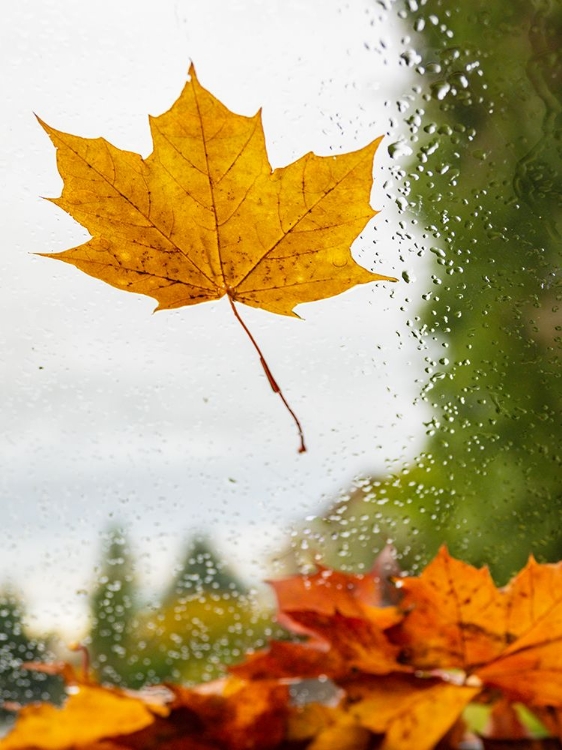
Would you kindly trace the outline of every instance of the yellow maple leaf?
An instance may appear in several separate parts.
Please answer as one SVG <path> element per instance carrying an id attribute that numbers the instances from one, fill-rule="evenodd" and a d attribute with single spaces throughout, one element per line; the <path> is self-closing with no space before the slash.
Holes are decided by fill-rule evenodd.
<path id="1" fill-rule="evenodd" d="M 83 684 L 75 688 L 61 708 L 45 703 L 28 705 L 21 709 L 16 726 L 8 736 L 0 740 L 0 750 L 67 750 L 117 735 L 123 735 L 141 730 L 154 722 L 156 712 L 152 711 L 150 706 L 141 700 L 118 690 L 99 686 Z"/>
<path id="2" fill-rule="evenodd" d="M 301 451 L 305 447 L 299 422 L 285 400 L 258 347 L 233 304 L 239 302 L 280 314 L 295 316 L 294 306 L 339 294 L 356 285 L 392 278 L 373 273 L 354 262 L 349 246 L 376 213 L 370 206 L 373 158 L 381 138 L 355 152 L 322 158 L 310 152 L 285 168 L 272 170 L 267 157 L 260 112 L 250 118 L 233 113 L 199 84 L 192 65 L 189 80 L 176 103 L 165 114 L 149 118 L 154 148 L 147 160 L 132 152 L 120 150 L 101 138 L 87 139 L 60 132 L 40 121 L 56 147 L 58 167 L 64 182 L 62 197 L 52 200 L 90 231 L 91 239 L 80 246 L 46 256 L 61 260 L 120 289 L 151 296 L 158 301 L 158 310 L 182 307 L 227 296 L 233 311 L 254 345 L 273 390 L 279 394 L 295 420 L 301 434 Z"/>

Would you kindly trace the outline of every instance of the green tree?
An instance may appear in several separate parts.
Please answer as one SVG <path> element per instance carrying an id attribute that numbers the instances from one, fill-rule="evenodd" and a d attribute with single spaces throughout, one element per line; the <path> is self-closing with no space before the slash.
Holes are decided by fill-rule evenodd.
<path id="1" fill-rule="evenodd" d="M 138 612 L 138 594 L 134 571 L 134 564 L 125 532 L 120 527 L 113 527 L 108 530 L 103 539 L 102 556 L 95 588 L 90 600 L 91 624 L 89 643 L 93 666 L 100 680 L 116 684 L 129 684 L 127 677 L 131 671 L 131 660 L 134 661 L 136 620 Z"/>
<path id="2" fill-rule="evenodd" d="M 421 395 L 431 407 L 425 448 L 413 463 L 391 476 L 374 477 L 328 514 L 316 527 L 317 546 L 323 544 L 327 560 L 367 564 L 387 536 L 394 538 L 399 548 L 412 551 L 405 557 L 408 567 L 427 560 L 445 540 L 454 553 L 477 564 L 488 562 L 497 578 L 504 581 L 532 552 L 543 560 L 562 558 L 562 381 L 562 4 L 548 0 L 476 0 L 468 4 L 450 0 L 429 0 L 394 4 L 412 46 L 402 57 L 417 79 L 404 99 L 414 102 L 405 116 L 413 155 L 400 176 L 412 227 L 412 251 L 431 257 L 430 279 L 417 282 L 404 275 L 404 282 L 411 284 L 412 311 L 408 329 L 425 350 L 426 380 Z M 345 539 L 337 532 L 343 519 L 346 525 Z"/>
<path id="3" fill-rule="evenodd" d="M 262 643 L 271 630 L 271 612 L 258 603 L 243 582 L 226 565 L 207 537 L 198 537 L 188 543 L 182 562 L 157 604 L 141 603 L 134 574 L 134 563 L 126 536 L 121 528 L 111 528 L 105 536 L 96 587 L 90 600 L 92 625 L 89 640 L 92 664 L 100 680 L 133 688 L 165 681 L 181 681 L 198 682 L 216 677 L 224 672 L 224 665 L 241 657 L 247 648 Z"/>
<path id="4" fill-rule="evenodd" d="M 200 535 L 188 543 L 184 557 L 169 588 L 165 593 L 163 599 L 164 607 L 172 601 L 176 603 L 203 593 L 230 593 L 234 595 L 245 594 L 249 591 L 246 586 L 238 576 L 236 576 L 215 550 L 209 538 Z"/>
<path id="5" fill-rule="evenodd" d="M 141 619 L 138 639 L 144 646 L 145 659 L 150 662 L 150 681 L 184 681 L 196 683 L 218 677 L 224 673 L 225 666 L 240 659 L 249 647 L 264 645 L 266 639 L 272 632 L 271 612 L 261 604 L 243 582 L 222 559 L 209 538 L 199 536 L 188 542 L 183 559 L 155 612 L 146 612 Z"/>
<path id="6" fill-rule="evenodd" d="M 23 619 L 23 608 L 21 602 L 12 592 L 5 590 L 0 593 L 0 704 L 11 703 L 22 705 L 36 701 L 44 701 L 59 702 L 63 694 L 62 681 L 57 677 L 22 668 L 26 662 L 39 662 L 48 659 L 48 649 L 45 641 L 34 638 L 27 633 Z M 0 718 L 5 720 L 9 713 L 0 707 Z"/>

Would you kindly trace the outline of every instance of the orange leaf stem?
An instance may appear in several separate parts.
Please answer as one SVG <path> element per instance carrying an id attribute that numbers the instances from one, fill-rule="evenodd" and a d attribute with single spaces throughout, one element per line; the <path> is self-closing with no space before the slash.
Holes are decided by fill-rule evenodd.
<path id="1" fill-rule="evenodd" d="M 257 352 L 264 372 L 274 393 L 278 394 L 287 410 L 293 419 L 297 427 L 300 441 L 298 452 L 303 453 L 307 451 L 304 439 L 304 433 L 300 421 L 286 399 L 280 387 L 274 377 L 268 365 L 258 344 L 238 312 L 231 296 L 227 295 L 232 310 L 236 318 L 246 333 Z"/>
<path id="2" fill-rule="evenodd" d="M 73 643 L 68 646 L 69 650 L 80 653 L 81 655 L 82 678 L 84 682 L 90 682 L 90 656 L 88 648 L 84 644 L 77 642 L 79 643 Z"/>

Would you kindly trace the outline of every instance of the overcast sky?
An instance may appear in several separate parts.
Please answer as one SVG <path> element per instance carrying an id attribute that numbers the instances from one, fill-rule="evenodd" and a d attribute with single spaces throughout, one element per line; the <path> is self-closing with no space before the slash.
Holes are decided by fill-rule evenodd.
<path id="1" fill-rule="evenodd" d="M 423 436 L 424 406 L 414 404 L 425 356 L 407 334 L 406 320 L 413 315 L 421 294 L 412 283 L 364 285 L 336 298 L 299 307 L 300 322 L 246 307 L 242 311 L 305 430 L 309 452 L 298 456 L 295 426 L 269 387 L 254 352 L 224 301 L 153 315 L 153 299 L 123 293 L 72 268 L 32 254 L 65 250 L 87 239 L 87 232 L 42 196 L 59 196 L 62 184 L 56 168 L 54 148 L 32 113 L 59 129 L 87 137 L 103 136 L 117 146 L 148 156 L 151 150 L 147 115 L 165 112 L 179 95 L 193 60 L 200 82 L 234 111 L 250 116 L 261 106 L 271 165 L 282 166 L 310 150 L 322 154 L 358 149 L 383 133 L 388 135 L 375 160 L 373 206 L 383 210 L 353 247 L 355 255 L 371 270 L 397 276 L 423 274 L 406 233 L 400 231 L 388 146 L 400 137 L 412 83 L 399 57 L 408 45 L 390 15 L 375 0 L 278 0 L 99 0 L 91 4 L 68 0 L 6 0 L 0 32 L 2 119 L 0 355 L 2 371 L 0 506 L 2 578 L 24 589 L 33 624 L 79 635 L 103 529 L 114 520 L 129 526 L 144 582 L 153 588 L 166 579 L 186 539 L 195 531 L 211 531 L 225 555 L 246 574 L 267 577 L 266 559 L 286 539 L 293 524 L 318 512 L 356 477 L 397 467 L 414 454 Z"/>

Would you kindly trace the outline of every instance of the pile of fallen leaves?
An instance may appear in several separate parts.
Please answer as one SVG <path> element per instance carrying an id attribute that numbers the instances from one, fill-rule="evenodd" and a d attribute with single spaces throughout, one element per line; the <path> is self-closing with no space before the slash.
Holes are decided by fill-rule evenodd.
<path id="1" fill-rule="evenodd" d="M 495 586 L 487 569 L 478 569 L 453 558 L 444 547 L 418 577 L 398 576 L 386 550 L 368 574 L 353 575 L 320 567 L 314 574 L 294 576 L 272 583 L 278 600 L 278 620 L 300 640 L 272 642 L 267 650 L 251 653 L 222 680 L 192 688 L 163 684 L 136 693 L 97 684 L 86 674 L 79 676 L 67 665 L 29 665 L 63 674 L 69 695 L 61 709 L 44 703 L 21 708 L 13 731 L 0 742 L 0 750 L 149 750 L 244 750 L 293 749 L 471 750 L 475 748 L 562 748 L 562 564 L 539 564 L 532 559 L 503 589 Z M 486 716 L 477 735 L 470 716 Z"/>

